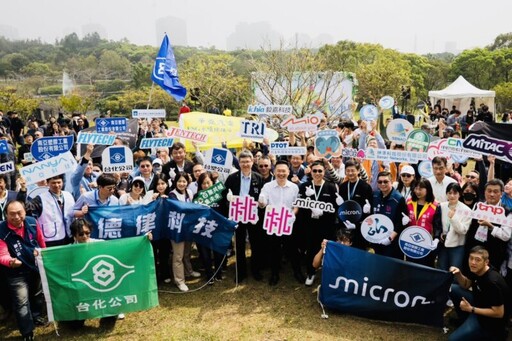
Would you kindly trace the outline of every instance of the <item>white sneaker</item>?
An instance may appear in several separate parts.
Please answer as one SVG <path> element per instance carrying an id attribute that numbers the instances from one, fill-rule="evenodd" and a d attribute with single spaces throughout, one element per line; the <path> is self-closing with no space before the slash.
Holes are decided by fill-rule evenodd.
<path id="1" fill-rule="evenodd" d="M 171 283 L 171 279 L 170 278 L 166 278 L 165 280 L 164 278 L 164 283 L 169 284 L 167 283 Z"/>
<path id="2" fill-rule="evenodd" d="M 446 306 L 451 307 L 449 308 L 453 308 L 454 306 L 454 304 L 452 300 L 450 299 L 446 302 Z"/>
<path id="3" fill-rule="evenodd" d="M 125 318 L 125 314 L 121 313 L 122 314 L 118 314 L 117 319 L 120 320 L 124 320 Z"/>
<path id="4" fill-rule="evenodd" d="M 310 275 L 312 276 L 308 276 L 305 282 L 306 287 L 307 286 L 311 286 L 313 284 L 315 277 L 315 275 Z"/>
<path id="5" fill-rule="evenodd" d="M 180 291 L 185 292 L 189 291 L 189 290 L 188 286 L 184 283 L 180 283 L 182 284 L 177 284 L 178 287 Z"/>
<path id="6" fill-rule="evenodd" d="M 189 277 L 197 278 L 201 277 L 201 274 L 200 273 L 196 271 L 192 271 L 189 275 Z"/>

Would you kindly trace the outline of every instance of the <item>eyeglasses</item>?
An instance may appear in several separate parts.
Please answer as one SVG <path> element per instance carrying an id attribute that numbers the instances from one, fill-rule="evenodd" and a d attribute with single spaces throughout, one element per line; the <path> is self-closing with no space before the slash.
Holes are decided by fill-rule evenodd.
<path id="1" fill-rule="evenodd" d="M 137 188 L 143 188 L 144 186 L 144 185 L 138 182 L 135 183 L 134 184 L 133 182 L 132 187 Z"/>
<path id="2" fill-rule="evenodd" d="M 139 168 L 147 168 L 151 167 L 151 165 L 143 164 L 145 165 L 140 165 Z"/>
<path id="3" fill-rule="evenodd" d="M 376 182 L 379 184 L 387 184 L 391 181 L 387 180 L 380 180 Z"/>
<path id="4" fill-rule="evenodd" d="M 84 237 L 85 235 L 90 236 L 91 232 L 82 232 L 77 234 L 79 235 L 77 236 Z"/>
<path id="5" fill-rule="evenodd" d="M 408 177 L 406 178 L 411 177 L 412 177 L 412 174 L 410 174 L 404 173 L 400 175 L 403 177 Z"/>
<path id="6" fill-rule="evenodd" d="M 470 175 L 469 174 L 465 176 L 467 177 L 466 178 L 476 179 L 477 177 L 478 176 Z"/>
<path id="7" fill-rule="evenodd" d="M 260 168 L 268 168 L 269 166 L 270 165 L 262 164 L 257 166 Z"/>
<path id="8" fill-rule="evenodd" d="M 323 170 L 319 169 L 313 169 L 312 172 L 315 173 L 323 173 Z"/>

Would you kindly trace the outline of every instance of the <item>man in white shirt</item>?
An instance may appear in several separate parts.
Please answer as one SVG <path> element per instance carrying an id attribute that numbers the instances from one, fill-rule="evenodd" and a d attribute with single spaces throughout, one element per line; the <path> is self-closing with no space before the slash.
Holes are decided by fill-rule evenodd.
<path id="1" fill-rule="evenodd" d="M 259 199 L 259 206 L 263 208 L 268 205 L 290 208 L 292 211 L 292 205 L 296 199 L 299 191 L 298 186 L 292 182 L 287 180 L 290 171 L 288 163 L 283 160 L 276 162 L 274 174 L 275 180 L 268 182 L 263 187 Z M 291 236 L 283 236 L 269 235 L 269 239 L 270 257 L 272 274 L 269 281 L 269 285 L 276 285 L 279 280 L 280 265 L 282 256 L 281 251 L 281 244 L 285 243 L 285 249 L 293 253 L 293 245 Z M 292 254 L 289 260 L 298 259 L 298 254 L 295 258 Z"/>
<path id="2" fill-rule="evenodd" d="M 434 176 L 428 178 L 428 179 L 432 186 L 435 199 L 439 203 L 448 201 L 446 190 L 447 186 L 451 183 L 455 183 L 456 180 L 446 175 L 447 167 L 447 160 L 445 157 L 435 156 L 432 161 L 432 167 Z"/>

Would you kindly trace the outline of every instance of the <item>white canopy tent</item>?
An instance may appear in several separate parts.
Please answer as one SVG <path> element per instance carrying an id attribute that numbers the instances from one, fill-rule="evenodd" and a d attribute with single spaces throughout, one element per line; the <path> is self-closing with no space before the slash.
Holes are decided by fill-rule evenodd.
<path id="1" fill-rule="evenodd" d="M 439 100 L 441 100 L 441 106 L 450 109 L 454 104 L 464 115 L 470 107 L 471 99 L 474 97 L 476 109 L 482 103 L 488 106 L 490 111 L 495 112 L 495 91 L 479 89 L 467 81 L 463 76 L 459 76 L 455 81 L 443 90 L 435 90 L 429 91 L 430 102 L 434 105 Z"/>

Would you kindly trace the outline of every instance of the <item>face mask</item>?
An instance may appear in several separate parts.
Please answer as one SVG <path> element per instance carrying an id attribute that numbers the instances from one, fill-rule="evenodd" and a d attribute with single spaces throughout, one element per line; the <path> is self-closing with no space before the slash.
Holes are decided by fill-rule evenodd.
<path id="1" fill-rule="evenodd" d="M 463 196 L 464 200 L 468 201 L 472 201 L 475 200 L 476 196 L 475 194 L 471 193 L 463 193 Z"/>

